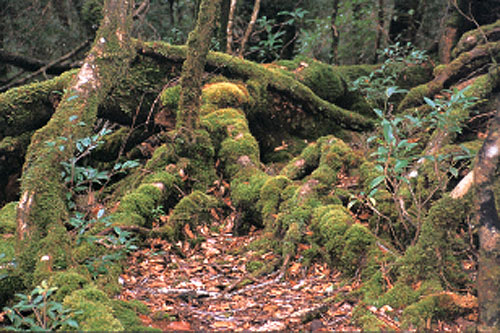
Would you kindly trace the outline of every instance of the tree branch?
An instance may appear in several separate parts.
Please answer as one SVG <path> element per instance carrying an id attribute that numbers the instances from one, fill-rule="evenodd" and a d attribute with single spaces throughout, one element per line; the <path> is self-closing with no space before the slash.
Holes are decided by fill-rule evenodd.
<path id="1" fill-rule="evenodd" d="M 37 75 L 42 73 L 46 73 L 50 74 L 49 69 L 54 68 L 63 68 L 59 64 L 70 58 L 82 50 L 90 44 L 90 40 L 87 40 L 81 44 L 76 48 L 64 55 L 59 58 L 48 63 L 39 68 L 34 72 L 26 76 L 13 81 L 1 87 L 0 88 L 0 92 L 5 91 L 14 86 L 24 83 Z M 26 58 L 23 59 L 26 60 Z"/>

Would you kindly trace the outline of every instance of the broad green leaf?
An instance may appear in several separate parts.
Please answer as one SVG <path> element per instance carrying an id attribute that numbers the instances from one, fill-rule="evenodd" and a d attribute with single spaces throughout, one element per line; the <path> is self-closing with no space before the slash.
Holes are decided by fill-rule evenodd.
<path id="1" fill-rule="evenodd" d="M 408 166 L 409 162 L 406 160 L 397 160 L 397 161 L 394 167 L 394 171 L 397 173 L 398 173 L 402 170 Z"/>
<path id="2" fill-rule="evenodd" d="M 427 104 L 433 108 L 436 108 L 436 103 L 432 100 L 427 97 L 424 97 L 424 100 L 426 103 Z"/>
<path id="3" fill-rule="evenodd" d="M 376 187 L 383 181 L 384 181 L 385 177 L 386 176 L 379 176 L 377 177 L 370 182 L 369 187 L 370 188 L 372 189 Z"/>

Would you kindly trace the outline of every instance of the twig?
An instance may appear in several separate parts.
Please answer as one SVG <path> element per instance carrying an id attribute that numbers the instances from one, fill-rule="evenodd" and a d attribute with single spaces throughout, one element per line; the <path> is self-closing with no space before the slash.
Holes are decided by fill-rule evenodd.
<path id="1" fill-rule="evenodd" d="M 16 85 L 21 84 L 27 81 L 35 76 L 46 72 L 46 70 L 70 58 L 79 52 L 90 44 L 90 38 L 68 53 L 38 69 L 38 70 L 32 73 L 25 77 L 21 78 L 1 87 L 0 86 L 0 91 L 4 91 Z"/>

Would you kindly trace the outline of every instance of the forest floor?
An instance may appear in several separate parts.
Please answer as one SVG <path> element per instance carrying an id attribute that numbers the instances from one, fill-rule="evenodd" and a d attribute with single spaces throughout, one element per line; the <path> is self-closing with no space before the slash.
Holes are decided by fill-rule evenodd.
<path id="1" fill-rule="evenodd" d="M 360 304 L 352 300 L 335 301 L 349 298 L 341 297 L 361 286 L 357 278 L 346 282 L 338 271 L 330 269 L 326 264 L 314 263 L 307 267 L 301 263 L 302 253 L 308 246 L 302 245 L 295 257 L 286 265 L 266 274 L 256 274 L 251 271 L 255 261 L 267 262 L 278 261 L 277 255 L 272 252 L 262 253 L 250 250 L 250 244 L 260 236 L 260 231 L 253 231 L 244 236 L 235 236 L 222 226 L 208 228 L 204 226 L 197 231 L 206 238 L 201 242 L 186 241 L 172 244 L 160 239 L 149 240 L 150 247 L 139 250 L 130 256 L 121 280 L 123 291 L 119 298 L 126 300 L 140 300 L 151 309 L 151 316 L 141 315 L 144 325 L 170 331 L 357 331 L 361 329 L 350 324 L 354 308 Z M 379 308 L 363 305 L 394 331 L 403 331 L 397 318 L 401 311 L 387 306 Z M 467 325 L 456 321 L 452 323 L 441 322 L 429 324 L 430 331 L 443 332 L 464 332 Z"/>
<path id="2" fill-rule="evenodd" d="M 352 290 L 352 286 L 341 281 L 339 272 L 330 270 L 325 264 L 315 263 L 306 268 L 298 260 L 271 273 L 258 276 L 248 271 L 257 255 L 254 251 L 245 251 L 246 246 L 259 236 L 259 232 L 253 232 L 248 235 L 237 237 L 229 233 L 209 231 L 206 227 L 199 231 L 206 236 L 206 240 L 193 246 L 189 242 L 179 243 L 174 246 L 158 239 L 151 241 L 151 248 L 138 251 L 131 256 L 125 272 L 121 276 L 124 288 L 121 298 L 126 300 L 137 299 L 148 305 L 153 315 L 149 317 L 143 316 L 144 324 L 164 330 L 206 330 L 210 331 L 231 330 L 261 331 L 294 330 L 357 330 L 349 324 L 354 304 L 345 301 L 339 302 L 334 301 L 336 295 Z M 274 260 L 276 255 L 269 252 L 260 255 L 260 260 L 267 262 Z"/>
<path id="3" fill-rule="evenodd" d="M 303 246 L 288 264 L 266 274 L 256 275 L 250 271 L 258 257 L 262 262 L 271 262 L 277 259 L 275 253 L 258 253 L 248 249 L 250 244 L 259 237 L 260 231 L 254 231 L 245 236 L 234 236 L 229 232 L 201 227 L 198 231 L 205 237 L 205 241 L 196 243 L 185 241 L 173 245 L 159 239 L 150 240 L 150 248 L 141 249 L 130 256 L 125 272 L 120 276 L 124 288 L 120 298 L 126 300 L 140 300 L 150 307 L 151 315 L 141 317 L 145 325 L 170 331 L 361 331 L 350 324 L 356 304 L 353 300 L 335 301 L 346 297 L 336 297 L 347 294 L 361 285 L 356 279 L 346 282 L 338 271 L 330 269 L 326 264 L 314 263 L 307 267 L 301 263 L 301 252 L 308 247 Z M 401 331 L 397 316 L 402 312 L 388 307 L 377 308 L 363 305 L 394 331 Z M 462 332 L 464 327 L 458 323 L 448 324 L 440 321 L 437 326 L 433 323 L 431 331 Z"/>

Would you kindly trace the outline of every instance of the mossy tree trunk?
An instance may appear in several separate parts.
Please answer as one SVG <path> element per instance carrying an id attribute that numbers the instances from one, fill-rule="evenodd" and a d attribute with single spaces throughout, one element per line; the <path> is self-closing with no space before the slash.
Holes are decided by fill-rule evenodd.
<path id="1" fill-rule="evenodd" d="M 213 33 L 217 8 L 221 0 L 202 0 L 199 11 L 196 27 L 189 35 L 187 43 L 188 50 L 186 59 L 183 66 L 180 82 L 182 89 L 180 97 L 177 121 L 177 127 L 192 130 L 199 128 L 200 120 L 199 114 L 201 102 L 201 89 L 203 76 L 206 60 L 210 46 Z"/>
<path id="2" fill-rule="evenodd" d="M 65 197 L 67 190 L 61 180 L 61 162 L 73 157 L 75 141 L 90 134 L 96 119 L 98 107 L 127 68 L 135 52 L 128 35 L 131 22 L 131 11 L 134 1 L 126 0 L 106 0 L 103 9 L 103 19 L 94 43 L 80 70 L 66 90 L 54 114 L 48 123 L 34 134 L 27 152 L 21 183 L 21 198 L 18 205 L 17 222 L 17 233 L 20 256 L 20 268 L 24 271 L 35 274 L 34 279 L 39 280 L 52 270 L 64 269 L 71 263 L 70 246 L 63 223 L 68 217 L 67 203 Z M 30 273 L 26 279 L 30 280 L 34 277 Z M 39 261 L 42 256 L 45 261 Z"/>
<path id="3" fill-rule="evenodd" d="M 478 155 L 477 162 L 474 169 L 476 192 L 476 209 L 479 228 L 480 249 L 479 254 L 479 266 L 477 282 L 478 297 L 480 310 L 480 329 L 486 331 L 495 331 L 500 329 L 500 223 L 496 207 L 493 187 L 494 177 L 498 162 L 500 151 L 500 112 L 497 113 L 491 125 L 489 134 L 484 143 Z M 500 97 L 497 97 L 496 107 L 500 109 Z"/>

